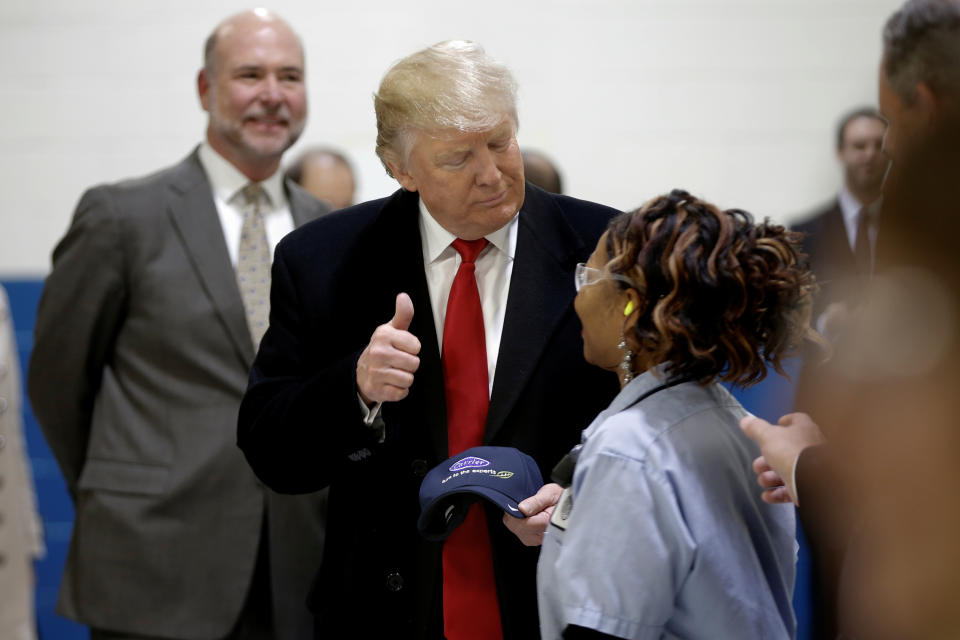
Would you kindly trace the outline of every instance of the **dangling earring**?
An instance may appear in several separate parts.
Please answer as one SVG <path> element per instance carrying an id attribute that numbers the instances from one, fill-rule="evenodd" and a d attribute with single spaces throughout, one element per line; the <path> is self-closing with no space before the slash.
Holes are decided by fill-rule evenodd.
<path id="1" fill-rule="evenodd" d="M 632 365 L 633 353 L 628 346 L 625 339 L 625 336 L 621 333 L 620 341 L 617 346 L 622 352 L 622 358 L 619 367 L 622 384 L 625 385 L 633 379 L 634 375 L 632 369 Z"/>

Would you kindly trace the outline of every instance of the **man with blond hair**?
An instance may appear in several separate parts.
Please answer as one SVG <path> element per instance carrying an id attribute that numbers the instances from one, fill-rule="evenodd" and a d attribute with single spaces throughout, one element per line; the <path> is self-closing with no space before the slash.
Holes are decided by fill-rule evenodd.
<path id="1" fill-rule="evenodd" d="M 391 196 L 346 209 L 290 234 L 277 249 L 272 290 L 272 321 L 255 362 L 240 414 L 239 443 L 259 477 L 275 490 L 296 493 L 330 487 L 330 513 L 324 561 L 310 601 L 317 618 L 317 637 L 487 638 L 538 638 L 535 573 L 538 550 L 529 546 L 546 529 L 548 511 L 528 504 L 523 542 L 503 524 L 504 513 L 476 503 L 445 542 L 429 542 L 417 535 L 418 491 L 426 472 L 451 456 L 479 444 L 516 447 L 535 458 L 545 478 L 617 389 L 614 376 L 585 364 L 579 323 L 573 310 L 575 265 L 590 256 L 614 209 L 548 193 L 526 183 L 517 138 L 516 85 L 509 71 L 472 42 L 443 42 L 401 60 L 387 72 L 375 96 L 378 156 L 402 188 Z"/>
<path id="2" fill-rule="evenodd" d="M 266 324 L 272 246 L 293 227 L 328 210 L 295 186 L 282 183 L 279 171 L 282 153 L 301 135 L 306 115 L 303 49 L 294 31 L 274 14 L 258 8 L 228 18 L 209 36 L 197 85 L 202 105 L 209 115 L 205 141 L 182 162 L 144 178 L 95 187 L 84 193 L 68 232 L 54 252 L 54 264 L 39 307 L 28 387 L 35 413 L 60 466 L 76 506 L 76 519 L 58 605 L 59 613 L 91 626 L 93 640 L 163 639 L 303 640 L 312 636 L 312 620 L 304 604 L 312 570 L 319 562 L 322 537 L 316 496 L 292 497 L 273 494 L 257 481 L 235 445 L 235 418 L 256 348 Z"/>

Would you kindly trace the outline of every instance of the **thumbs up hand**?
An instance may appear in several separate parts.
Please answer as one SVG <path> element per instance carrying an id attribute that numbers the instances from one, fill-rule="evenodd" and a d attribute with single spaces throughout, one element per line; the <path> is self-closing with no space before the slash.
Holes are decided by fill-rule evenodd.
<path id="1" fill-rule="evenodd" d="M 414 312 L 413 303 L 407 293 L 399 293 L 396 299 L 395 314 L 388 322 L 379 326 L 374 332 L 369 343 L 360 356 L 357 366 L 357 384 L 361 397 L 368 405 L 376 402 L 397 401 L 407 396 L 420 362 L 418 355 L 422 345 L 417 337 L 408 331 Z"/>

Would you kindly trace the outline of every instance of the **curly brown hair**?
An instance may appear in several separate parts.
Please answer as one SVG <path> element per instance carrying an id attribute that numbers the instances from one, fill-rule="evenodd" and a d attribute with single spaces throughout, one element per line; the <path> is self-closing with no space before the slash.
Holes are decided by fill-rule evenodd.
<path id="1" fill-rule="evenodd" d="M 805 337 L 817 339 L 809 325 L 815 281 L 798 246 L 801 235 L 766 221 L 756 225 L 749 213 L 736 209 L 723 211 L 676 188 L 668 195 L 657 196 L 635 211 L 624 213 L 611 221 L 605 239 L 609 271 L 626 276 L 636 282 L 641 301 L 638 320 L 629 335 L 637 348 L 637 360 L 651 366 L 664 363 L 667 376 L 708 383 L 718 379 L 745 387 L 764 379 L 770 365 L 783 376 L 782 360 L 796 352 Z"/>

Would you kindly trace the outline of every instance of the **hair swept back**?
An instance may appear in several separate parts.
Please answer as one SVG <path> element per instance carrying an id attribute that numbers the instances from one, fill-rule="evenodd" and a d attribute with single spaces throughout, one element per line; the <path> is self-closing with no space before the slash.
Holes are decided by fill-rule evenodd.
<path id="1" fill-rule="evenodd" d="M 495 127 L 505 118 L 510 118 L 515 130 L 518 126 L 516 103 L 517 85 L 510 71 L 505 66 L 486 54 L 480 45 L 470 41 L 452 40 L 439 43 L 410 55 L 394 64 L 386 73 L 374 97 L 377 126 L 376 153 L 392 177 L 387 159 L 402 166 L 407 160 L 415 131 L 433 133 L 448 129 L 470 132 L 486 131 Z"/>
<path id="2" fill-rule="evenodd" d="M 843 148 L 846 142 L 846 132 L 849 125 L 854 121 L 861 118 L 870 118 L 882 123 L 885 128 L 888 122 L 877 108 L 870 106 L 861 106 L 846 112 L 840 119 L 836 127 L 835 135 L 836 149 L 839 150 Z"/>
<path id="3" fill-rule="evenodd" d="M 883 71 L 890 85 L 908 105 L 914 103 L 917 84 L 923 82 L 938 94 L 960 97 L 960 0 L 909 0 L 887 20 L 883 32 Z"/>
<path id="4" fill-rule="evenodd" d="M 718 378 L 745 387 L 764 379 L 770 365 L 783 376 L 782 359 L 796 352 L 805 336 L 817 339 L 808 326 L 816 284 L 799 249 L 799 234 L 765 221 L 755 225 L 749 213 L 737 209 L 723 211 L 680 190 L 654 198 L 638 209 L 618 216 L 609 225 L 605 246 L 609 271 L 627 276 L 641 287 L 640 316 L 632 332 L 640 361 L 654 366 L 665 362 L 668 377 L 683 377 L 706 384 Z"/>

